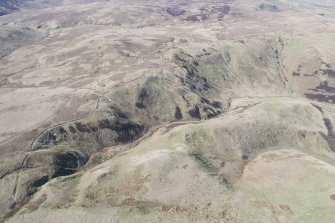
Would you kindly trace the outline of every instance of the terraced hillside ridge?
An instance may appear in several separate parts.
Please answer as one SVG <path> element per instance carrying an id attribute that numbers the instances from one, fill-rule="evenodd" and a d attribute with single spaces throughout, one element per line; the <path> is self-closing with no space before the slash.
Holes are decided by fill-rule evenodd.
<path id="1" fill-rule="evenodd" d="M 50 223 L 67 222 L 269 222 L 313 222 L 330 223 L 335 219 L 335 33 L 335 2 L 326 0 L 225 0 L 221 1 L 147 0 L 108 1 L 104 0 L 3 0 L 0 6 L 0 222 L 46 222 Z"/>

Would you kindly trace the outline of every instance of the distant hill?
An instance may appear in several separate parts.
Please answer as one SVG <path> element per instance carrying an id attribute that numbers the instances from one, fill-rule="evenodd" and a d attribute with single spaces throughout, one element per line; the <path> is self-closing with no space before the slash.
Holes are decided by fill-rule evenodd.
<path id="1" fill-rule="evenodd" d="M 18 11 L 20 5 L 21 5 L 23 1 L 21 0 L 2 0 L 0 3 L 0 16 L 8 14 L 14 12 L 14 11 Z"/>
<path id="2" fill-rule="evenodd" d="M 66 1 L 60 0 L 0 0 L 0 16 L 1 16 L 15 12 L 16 12 L 22 9 L 37 9 L 56 6 L 67 5 L 79 4 L 96 2 L 100 2 L 109 1 L 107 0 L 70 0 Z"/>

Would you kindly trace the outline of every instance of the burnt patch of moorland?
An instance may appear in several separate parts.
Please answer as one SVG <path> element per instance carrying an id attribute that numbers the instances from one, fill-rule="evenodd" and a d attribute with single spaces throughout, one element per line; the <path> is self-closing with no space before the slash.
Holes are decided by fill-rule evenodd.
<path id="1" fill-rule="evenodd" d="M 320 86 L 315 87 L 315 89 L 310 89 L 308 90 L 317 91 L 322 91 L 328 93 L 335 93 L 335 88 L 331 86 L 330 87 L 328 81 L 323 81 L 325 82 L 322 82 L 318 85 Z"/>
<path id="2" fill-rule="evenodd" d="M 138 123 L 129 119 L 126 114 L 119 111 L 114 113 L 112 108 L 110 116 L 102 117 L 94 121 L 89 119 L 85 120 L 77 121 L 58 126 L 46 131 L 40 136 L 32 146 L 32 150 L 46 149 L 55 146 L 63 146 L 78 149 L 88 154 L 92 154 L 102 148 L 119 144 L 132 142 L 141 137 L 145 133 L 147 129 L 144 124 Z"/>
<path id="3" fill-rule="evenodd" d="M 307 98 L 321 102 L 332 103 L 330 104 L 335 104 L 335 87 L 329 86 L 329 82 L 328 81 L 324 81 L 319 84 L 319 85 L 312 89 L 313 88 L 307 89 L 309 90 L 318 93 L 305 93 L 305 95 Z"/>
<path id="4" fill-rule="evenodd" d="M 324 102 L 328 103 L 335 104 L 335 95 L 329 95 L 321 94 L 305 93 L 305 95 L 308 99 L 315 100 L 320 102 Z"/>

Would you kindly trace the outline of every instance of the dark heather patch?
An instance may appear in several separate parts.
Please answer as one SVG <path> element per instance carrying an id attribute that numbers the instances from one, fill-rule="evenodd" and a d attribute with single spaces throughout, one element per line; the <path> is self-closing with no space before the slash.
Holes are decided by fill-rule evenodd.
<path id="1" fill-rule="evenodd" d="M 59 154 L 58 154 L 54 157 L 53 164 L 53 168 L 52 178 L 58 177 L 61 176 L 65 176 L 70 175 L 74 173 L 83 165 L 87 162 L 87 157 L 80 154 L 80 153 L 73 151 L 68 151 L 70 152 L 66 152 Z"/>
<path id="2" fill-rule="evenodd" d="M 324 62 L 321 63 L 324 64 L 327 68 L 331 68 L 331 65 Z"/>
<path id="3" fill-rule="evenodd" d="M 335 78 L 335 70 L 330 69 L 326 69 L 325 71 L 328 76 L 334 78 Z"/>
<path id="4" fill-rule="evenodd" d="M 115 122 L 111 122 L 110 120 L 106 119 L 107 120 L 103 120 L 99 121 L 99 128 L 104 129 L 109 129 L 116 132 L 118 135 L 116 139 L 115 140 L 116 143 L 122 143 L 131 142 L 135 140 L 146 130 L 144 126 L 136 123 L 129 123 L 127 122 L 125 123 L 117 121 Z"/>
<path id="5" fill-rule="evenodd" d="M 89 134 L 90 130 L 90 129 L 88 125 L 86 124 L 82 124 L 81 122 L 77 122 L 75 123 L 76 129 L 80 132 L 88 132 Z"/>
<path id="6" fill-rule="evenodd" d="M 41 178 L 34 180 L 31 182 L 31 186 L 34 187 L 39 187 L 43 185 L 48 182 L 49 178 L 48 176 L 42 176 Z"/>
<path id="7" fill-rule="evenodd" d="M 48 135 L 48 140 L 53 142 L 56 141 L 57 137 L 57 135 L 53 132 L 49 132 Z"/>
<path id="8" fill-rule="evenodd" d="M 220 109 L 222 108 L 222 103 L 218 101 L 214 101 L 210 104 L 215 108 Z"/>
<path id="9" fill-rule="evenodd" d="M 200 15 L 190 15 L 192 16 L 187 16 L 186 21 L 194 21 L 192 22 L 200 21 L 199 16 Z"/>
<path id="10" fill-rule="evenodd" d="M 179 120 L 183 118 L 183 116 L 180 108 L 179 107 L 178 105 L 175 110 L 175 114 L 174 117 Z"/>
<path id="11" fill-rule="evenodd" d="M 59 130 L 60 133 L 63 134 L 67 134 L 67 131 L 62 127 L 60 127 Z"/>
<path id="12" fill-rule="evenodd" d="M 293 71 L 292 75 L 295 76 L 300 76 L 300 73 L 296 71 Z"/>
<path id="13" fill-rule="evenodd" d="M 228 178 L 227 178 L 223 175 L 219 175 L 219 183 L 222 185 L 226 186 L 227 188 L 232 190 L 234 188 L 233 185 Z"/>
<path id="14" fill-rule="evenodd" d="M 145 126 L 134 123 L 126 123 L 124 124 L 115 126 L 113 129 L 114 131 L 118 132 L 118 136 L 115 141 L 123 143 L 132 142 L 138 138 L 145 130 Z"/>
<path id="15" fill-rule="evenodd" d="M 189 111 L 189 115 L 194 118 L 201 119 L 200 111 L 198 105 L 196 105 L 195 108 Z"/>
<path id="16" fill-rule="evenodd" d="M 262 3 L 259 5 L 259 9 L 266 11 L 273 12 L 277 12 L 281 11 L 279 7 L 278 6 L 273 4 Z"/>
<path id="17" fill-rule="evenodd" d="M 119 110 L 114 110 L 113 112 L 114 116 L 115 116 L 125 119 L 129 119 L 129 114 L 126 113 Z"/>
<path id="18" fill-rule="evenodd" d="M 335 95 L 329 95 L 319 94 L 305 93 L 305 96 L 310 99 L 319 101 L 320 102 L 324 102 L 328 103 L 335 104 Z"/>
<path id="19" fill-rule="evenodd" d="M 140 94 L 139 92 L 138 98 L 136 103 L 136 107 L 140 108 L 141 109 L 145 108 L 146 106 L 144 104 L 144 100 L 149 96 L 146 90 L 147 89 L 141 89 Z"/>
<path id="20" fill-rule="evenodd" d="M 316 108 L 323 114 L 324 114 L 323 109 L 319 106 L 315 104 L 311 104 Z"/>
<path id="21" fill-rule="evenodd" d="M 216 168 L 204 157 L 202 153 L 198 152 L 194 152 L 189 155 L 201 166 L 199 167 L 201 167 L 205 169 L 206 171 L 211 172 L 216 172 Z"/>
<path id="22" fill-rule="evenodd" d="M 316 87 L 317 90 L 322 90 L 328 93 L 335 93 L 335 88 L 330 86 L 329 85 L 327 81 L 323 82 L 321 82 L 319 86 Z"/>
<path id="23" fill-rule="evenodd" d="M 204 111 L 207 115 L 207 117 L 208 119 L 216 117 L 221 113 L 219 112 L 218 112 L 213 109 L 209 107 L 205 107 L 204 110 Z"/>
<path id="24" fill-rule="evenodd" d="M 331 120 L 325 117 L 324 116 L 323 120 L 328 132 L 328 134 L 327 135 L 322 132 L 320 132 L 320 134 L 327 142 L 331 150 L 335 153 L 335 137 L 334 128 L 332 123 Z M 315 107 L 323 114 L 324 114 L 323 110 L 320 106 L 313 104 L 311 104 Z"/>
<path id="25" fill-rule="evenodd" d="M 334 152 L 335 154 L 335 136 L 329 136 L 329 132 L 328 135 L 323 134 L 325 133 L 320 132 L 321 136 L 326 140 L 329 146 L 333 153 Z"/>
<path id="26" fill-rule="evenodd" d="M 207 20 L 209 17 L 210 16 L 206 14 L 202 14 L 201 17 L 202 20 Z"/>
<path id="27" fill-rule="evenodd" d="M 186 11 L 182 9 L 176 8 L 169 8 L 166 10 L 168 14 L 174 17 L 177 17 L 182 15 L 185 14 Z"/>
<path id="28" fill-rule="evenodd" d="M 220 10 L 221 12 L 226 14 L 230 12 L 230 6 L 228 5 L 224 5 L 224 6 L 220 8 Z"/>
<path id="29" fill-rule="evenodd" d="M 209 105 L 210 104 L 211 104 L 209 100 L 207 98 L 201 97 L 201 103 L 204 103 Z"/>
<path id="30" fill-rule="evenodd" d="M 109 128 L 113 125 L 111 124 L 110 120 L 106 119 L 104 120 L 100 120 L 98 126 L 100 129 Z"/>
<path id="31" fill-rule="evenodd" d="M 333 137 L 335 136 L 333 130 L 333 126 L 331 122 L 328 118 L 324 118 L 324 123 L 327 128 L 328 132 L 328 136 L 329 135 Z"/>

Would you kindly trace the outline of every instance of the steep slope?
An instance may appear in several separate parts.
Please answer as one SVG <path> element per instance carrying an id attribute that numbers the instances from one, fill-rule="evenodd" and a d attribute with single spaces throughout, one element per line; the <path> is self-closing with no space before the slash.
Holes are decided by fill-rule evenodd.
<path id="1" fill-rule="evenodd" d="M 322 135 L 327 129 L 323 122 L 322 113 L 307 102 L 303 102 L 288 98 L 271 98 L 263 99 L 255 98 L 250 104 L 250 100 L 240 99 L 233 101 L 232 110 L 224 116 L 207 121 L 196 123 L 181 122 L 162 127 L 151 137 L 132 149 L 114 156 L 110 154 L 114 149 L 109 147 L 104 153 L 112 158 L 99 165 L 84 170 L 73 176 L 58 178 L 45 185 L 20 211 L 16 217 L 12 218 L 9 222 L 29 222 L 38 220 L 43 216 L 48 216 L 46 221 L 60 222 L 70 218 L 77 222 L 87 222 L 91 221 L 108 222 L 112 219 L 121 222 L 131 222 L 136 221 L 155 222 L 159 220 L 165 222 L 219 221 L 232 222 L 257 222 L 260 218 L 267 222 L 283 222 L 304 219 L 304 222 L 313 222 L 317 219 L 325 222 L 330 219 L 335 204 L 333 200 L 335 183 L 333 161 L 335 157 Z M 327 182 L 320 192 L 318 181 L 324 178 Z M 304 202 L 316 198 L 317 202 Z M 313 171 L 313 177 L 309 175 Z M 292 190 L 296 193 L 292 196 Z M 323 209 L 322 213 L 317 210 Z"/>

